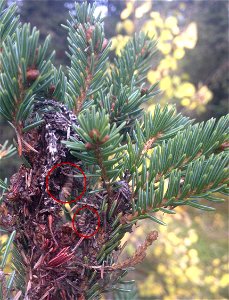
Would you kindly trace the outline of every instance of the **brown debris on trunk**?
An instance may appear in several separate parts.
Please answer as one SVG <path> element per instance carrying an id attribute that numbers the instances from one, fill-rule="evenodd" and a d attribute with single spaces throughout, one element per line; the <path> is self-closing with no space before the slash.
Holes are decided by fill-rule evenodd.
<path id="1" fill-rule="evenodd" d="M 115 209 L 112 217 L 108 218 L 107 213 L 101 213 L 102 200 L 107 197 L 107 192 L 100 192 L 91 196 L 86 193 L 75 205 L 74 210 L 84 205 L 97 209 L 101 219 L 101 225 L 96 234 L 88 239 L 82 238 L 75 233 L 69 221 L 65 219 L 63 212 L 64 206 L 53 200 L 47 193 L 45 181 L 47 173 L 56 163 L 71 162 L 82 167 L 81 161 L 77 161 L 69 152 L 65 145 L 60 141 L 66 141 L 71 136 L 78 140 L 77 135 L 73 129 L 73 125 L 78 126 L 77 119 L 64 105 L 51 100 L 45 100 L 36 104 L 34 111 L 46 107 L 50 108 L 44 114 L 44 124 L 37 128 L 31 130 L 23 135 L 23 139 L 37 151 L 24 150 L 23 155 L 32 168 L 22 165 L 17 173 L 11 177 L 10 186 L 3 203 L 5 212 L 1 219 L 0 224 L 10 232 L 13 230 L 17 231 L 15 243 L 18 250 L 21 254 L 26 270 L 26 284 L 24 294 L 26 300 L 38 300 L 43 299 L 47 300 L 68 299 L 86 299 L 85 292 L 91 288 L 98 281 L 102 290 L 111 276 L 107 273 L 101 277 L 99 269 L 93 280 L 89 280 L 95 270 L 86 269 L 83 264 L 99 266 L 97 257 L 105 243 L 109 241 L 112 230 L 111 224 L 119 213 L 131 213 L 130 194 L 129 185 L 124 181 L 117 182 L 113 195 L 118 204 Z M 71 189 L 82 191 L 82 180 L 78 179 L 71 182 Z M 85 226 L 82 230 L 87 230 L 89 224 L 95 227 L 96 218 L 91 218 L 87 215 Z M 54 175 L 49 184 L 58 190 L 58 182 L 54 182 Z"/>

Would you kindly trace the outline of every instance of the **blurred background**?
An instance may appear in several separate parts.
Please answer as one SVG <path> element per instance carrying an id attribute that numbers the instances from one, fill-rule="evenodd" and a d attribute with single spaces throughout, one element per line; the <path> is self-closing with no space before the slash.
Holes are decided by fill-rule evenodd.
<path id="1" fill-rule="evenodd" d="M 158 81 L 162 93 L 152 100 L 144 109 L 153 111 L 155 103 L 176 103 L 178 110 L 184 114 L 201 121 L 213 117 L 217 118 L 228 112 L 229 82 L 229 46 L 228 1 L 220 0 L 197 1 L 193 0 L 180 1 L 130 0 L 103 0 L 87 1 L 98 5 L 95 13 L 101 13 L 104 17 L 106 37 L 112 39 L 112 47 L 111 60 L 120 53 L 128 40 L 137 31 L 143 30 L 158 41 L 157 46 L 158 51 L 152 62 L 152 67 L 147 76 L 147 81 L 149 85 Z M 147 259 L 130 274 L 128 278 L 136 280 L 137 294 L 137 299 L 161 299 L 165 300 L 182 299 L 229 299 L 228 287 L 229 283 L 228 222 L 228 202 L 216 206 L 217 211 L 200 213 L 196 210 L 182 208 L 175 216 L 164 215 L 161 216 L 167 227 L 157 226 L 153 223 L 142 222 L 142 227 L 136 227 L 133 235 L 123 238 L 129 242 L 125 252 L 126 256 L 133 254 L 137 246 L 143 242 L 147 232 L 155 228 L 159 229 L 159 238 L 149 250 Z M 56 57 L 55 64 L 70 64 L 65 53 L 67 46 L 66 32 L 59 24 L 65 24 L 69 9 L 74 13 L 74 0 L 17 0 L 22 22 L 30 22 L 33 26 L 37 26 L 41 33 L 41 41 L 49 33 L 52 38 L 52 45 L 56 50 Z M 9 160 L 1 160 L 0 170 L 1 178 L 9 177 L 16 172 L 21 162 L 16 155 Z M 12 143 L 14 133 L 6 122 L 0 117 L 0 145 L 6 140 Z"/>

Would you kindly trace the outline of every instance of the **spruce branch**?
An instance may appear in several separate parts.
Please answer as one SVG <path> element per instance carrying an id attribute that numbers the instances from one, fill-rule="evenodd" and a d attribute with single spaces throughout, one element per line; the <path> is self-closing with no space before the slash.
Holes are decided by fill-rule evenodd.
<path id="1" fill-rule="evenodd" d="M 79 158 L 87 164 L 97 164 L 99 168 L 95 172 L 96 175 L 100 176 L 105 184 L 115 180 L 122 172 L 122 154 L 125 148 L 121 143 L 123 137 L 120 134 L 121 129 L 125 126 L 125 122 L 118 127 L 109 125 L 109 116 L 105 114 L 105 111 L 96 112 L 95 107 L 90 110 L 86 110 L 79 115 L 78 120 L 80 126 L 75 128 L 75 130 L 80 137 L 82 141 L 73 141 L 65 142 L 66 146 L 71 150 L 73 155 Z"/>
<path id="2" fill-rule="evenodd" d="M 187 127 L 187 126 L 193 122 L 188 118 L 184 117 L 180 114 L 177 114 L 175 106 L 169 108 L 167 104 L 163 109 L 160 105 L 156 105 L 154 113 L 144 113 L 144 118 L 140 123 L 137 119 L 133 128 L 133 132 L 131 135 L 127 134 L 127 140 L 128 154 L 125 159 L 125 168 L 132 174 L 138 172 L 138 167 L 145 165 L 144 161 L 147 156 L 147 152 L 154 146 L 163 142 L 163 140 L 167 140 L 173 137 L 180 131 Z"/>
<path id="3" fill-rule="evenodd" d="M 18 145 L 18 150 L 20 157 L 22 154 L 22 148 L 25 147 L 30 150 L 34 150 L 23 138 L 23 129 L 29 116 L 32 114 L 34 102 L 36 94 L 44 90 L 49 84 L 52 79 L 51 57 L 53 56 L 53 52 L 48 58 L 47 52 L 49 41 L 49 36 L 45 41 L 43 47 L 38 46 L 39 32 L 34 27 L 31 31 L 30 24 L 24 24 L 21 28 L 17 28 L 15 34 L 15 40 L 8 36 L 6 40 L 3 44 L 2 51 L 0 54 L 0 64 L 3 66 L 0 74 L 0 83 L 1 87 L 0 96 L 0 112 L 12 125 L 16 132 Z"/>
<path id="4" fill-rule="evenodd" d="M 132 127 L 136 120 L 141 118 L 143 114 L 143 109 L 140 105 L 148 100 L 158 93 L 158 91 L 154 91 L 156 85 L 149 88 L 147 93 L 142 94 L 141 90 L 137 87 L 121 86 L 119 89 L 119 95 L 114 97 L 113 92 L 113 84 L 109 89 L 109 93 L 105 94 L 101 91 L 94 101 L 98 110 L 103 109 L 109 114 L 111 123 L 119 125 L 126 121 L 125 129 L 123 129 L 123 133 L 127 134 L 127 132 L 131 133 Z"/>
<path id="5" fill-rule="evenodd" d="M 203 123 L 193 125 L 193 121 L 176 112 L 175 107 L 155 105 L 154 114 L 144 113 L 141 104 L 157 93 L 156 84 L 148 89 L 144 89 L 144 78 L 154 54 L 155 43 L 144 34 L 135 35 L 110 69 L 108 58 L 110 43 L 104 38 L 103 18 L 94 16 L 95 5 L 77 4 L 67 23 L 70 65 L 67 77 L 61 68 L 55 68 L 51 62 L 52 54 L 48 54 L 49 37 L 45 41 L 43 46 L 38 44 L 39 32 L 28 24 L 15 27 L 17 21 L 15 5 L 3 11 L 1 0 L 0 31 L 4 39 L 0 55 L 1 68 L 0 79 L 0 112 L 15 128 L 18 146 L 24 162 L 10 180 L 10 185 L 6 180 L 0 182 L 3 191 L 0 202 L 0 232 L 9 235 L 9 239 L 0 250 L 3 258 L 2 268 L 11 251 L 13 271 L 10 276 L 0 269 L 1 285 L 1 294 L 12 296 L 12 288 L 16 299 L 23 298 L 28 300 L 83 299 L 98 299 L 103 292 L 116 291 L 119 296 L 121 291 L 128 291 L 128 284 L 122 280 L 132 267 L 144 259 L 147 247 L 158 237 L 154 231 L 137 250 L 134 256 L 120 263 L 121 241 L 126 233 L 131 233 L 138 220 L 147 219 L 165 226 L 158 216 L 160 212 L 174 214 L 178 206 L 186 205 L 209 211 L 214 209 L 202 203 L 202 198 L 214 203 L 223 202 L 219 195 L 228 193 L 228 116 L 223 117 L 217 122 L 213 119 Z M 70 204 L 61 205 L 51 197 L 47 190 L 57 198 L 64 194 L 78 196 L 83 188 L 82 175 L 75 174 L 67 164 L 80 166 L 88 178 L 86 189 L 80 200 Z M 14 153 L 14 149 L 5 143 L 2 147 L 1 156 L 8 157 Z M 79 236 L 70 223 L 75 211 L 76 225 L 84 236 Z M 60 167 L 51 176 L 50 171 L 56 164 Z M 91 210 L 97 211 L 101 226 Z M 13 27 L 5 34 L 10 19 Z M 84 237 L 95 228 L 94 236 Z"/>
<path id="6" fill-rule="evenodd" d="M 70 14 L 71 19 L 66 22 L 68 26 L 64 26 L 68 31 L 69 34 L 68 39 L 70 52 L 69 56 L 71 60 L 71 66 L 69 69 L 68 94 L 67 105 L 78 115 L 79 113 L 85 105 L 89 105 L 97 92 L 102 89 L 105 81 L 104 77 L 104 73 L 106 73 L 106 63 L 108 59 L 110 44 L 104 37 L 103 20 L 100 16 L 94 18 L 95 5 L 88 5 L 84 2 L 81 9 L 79 4 L 75 4 L 76 15 Z"/>
<path id="7" fill-rule="evenodd" d="M 152 59 L 156 51 L 155 42 L 143 33 L 135 35 L 127 44 L 118 59 L 115 59 L 114 65 L 107 75 L 107 83 L 106 83 L 108 94 L 104 95 L 103 91 L 100 91 L 100 95 L 95 100 L 98 110 L 101 106 L 110 116 L 110 122 L 113 123 L 120 124 L 125 121 L 126 122 L 125 131 L 126 132 L 131 129 L 135 120 L 141 117 L 143 113 L 143 109 L 139 106 L 160 92 L 154 89 L 157 87 L 157 83 L 148 88 L 144 88 L 144 84 L 141 84 L 146 75 L 150 65 L 149 63 Z"/>
<path id="8" fill-rule="evenodd" d="M 170 208 L 174 209 L 176 207 L 182 205 L 189 205 L 203 210 L 210 211 L 216 209 L 200 204 L 197 200 L 204 198 L 209 201 L 218 202 L 214 195 L 215 192 L 226 192 L 228 181 L 228 177 L 229 173 L 228 166 L 229 159 L 225 152 L 217 155 L 212 154 L 206 161 L 204 156 L 189 164 L 187 168 L 182 172 L 178 169 L 173 170 L 167 179 L 167 189 L 165 189 L 165 178 L 161 177 L 159 184 L 155 187 L 154 179 L 150 184 L 147 180 L 145 187 L 136 189 L 135 194 L 137 200 L 133 207 L 132 215 L 127 215 L 123 217 L 123 222 L 125 223 L 139 219 L 149 218 L 158 223 L 164 225 L 163 222 L 150 214 L 161 210 L 166 213 L 174 213 Z M 139 186 L 140 180 L 136 180 L 135 186 Z"/>
<path id="9" fill-rule="evenodd" d="M 44 89 L 44 87 L 48 85 L 52 78 L 51 74 L 52 74 L 50 59 L 48 57 L 44 60 L 47 55 L 47 51 L 49 40 L 49 36 L 46 40 L 43 47 L 38 46 L 39 31 L 35 28 L 31 31 L 29 24 L 24 24 L 21 29 L 16 29 L 16 34 L 15 43 L 9 36 L 4 44 L 0 58 L 2 66 L 2 72 L 0 78 L 0 83 L 2 88 L 0 96 L 1 104 L 1 113 L 18 128 L 18 124 L 24 123 L 27 118 L 31 114 L 35 95 L 40 91 Z"/>
<path id="10" fill-rule="evenodd" d="M 5 141 L 3 145 L 1 143 L 0 146 L 0 160 L 6 158 L 8 158 L 12 156 L 16 153 L 16 148 L 12 145 L 8 146 L 8 141 L 9 140 Z"/>
<path id="11" fill-rule="evenodd" d="M 6 9 L 6 1 L 4 0 L 0 0 L 0 53 L 2 50 L 3 42 L 5 41 L 7 37 L 11 36 L 12 38 L 15 37 L 15 32 L 17 27 L 18 28 L 20 26 L 19 21 L 19 17 L 16 12 L 17 12 L 17 5 L 14 3 L 9 6 Z M 1 68 L 1 63 L 0 65 L 0 70 Z"/>
<path id="12" fill-rule="evenodd" d="M 193 126 L 190 126 L 185 130 L 177 134 L 175 138 L 171 139 L 167 142 L 163 142 L 162 145 L 155 148 L 150 158 L 150 164 L 149 169 L 153 170 L 150 175 L 155 176 L 153 173 L 157 175 L 156 182 L 163 175 L 167 176 L 174 168 L 178 168 L 182 170 L 187 168 L 189 162 L 193 161 L 203 155 L 207 158 L 213 153 L 221 151 L 220 148 L 228 138 L 228 133 L 229 115 L 223 117 L 216 123 L 216 119 L 212 119 L 204 123 L 197 124 Z"/>
<path id="13" fill-rule="evenodd" d="M 118 90 L 122 84 L 124 86 L 129 86 L 133 83 L 138 86 L 143 82 L 146 76 L 147 72 L 150 68 L 151 61 L 157 51 L 156 48 L 156 42 L 152 39 L 147 36 L 147 34 L 141 32 L 134 35 L 134 37 L 129 40 L 124 48 L 121 52 L 120 57 L 114 60 L 114 65 L 111 69 L 111 74 L 108 78 L 109 83 L 114 85 L 114 95 L 118 94 Z"/>
<path id="14" fill-rule="evenodd" d="M 187 168 L 188 164 L 203 155 L 207 158 L 213 153 L 218 153 L 222 151 L 222 147 L 228 139 L 228 132 L 229 115 L 220 118 L 218 122 L 214 119 L 212 119 L 206 122 L 198 123 L 192 126 L 190 125 L 185 129 L 177 133 L 177 135 L 173 138 L 163 142 L 159 145 L 155 147 L 150 155 L 146 155 L 142 160 L 142 171 L 136 171 L 135 176 L 147 176 L 149 184 L 153 180 L 158 182 L 162 176 L 168 177 L 171 171 L 175 169 L 179 169 L 182 171 Z M 135 156 L 136 162 L 140 162 L 136 153 Z M 143 175 L 144 170 L 147 170 L 148 174 Z M 142 181 L 142 188 L 145 183 Z M 137 141 L 141 141 L 140 137 Z"/>
<path id="15" fill-rule="evenodd" d="M 16 245 L 15 244 L 12 250 L 12 264 L 14 275 L 14 284 L 15 286 L 18 290 L 19 300 L 21 295 L 25 294 L 26 288 L 26 279 L 27 273 L 26 271 L 28 267 L 23 260 L 23 258 Z M 26 260 L 28 263 L 27 259 Z"/>

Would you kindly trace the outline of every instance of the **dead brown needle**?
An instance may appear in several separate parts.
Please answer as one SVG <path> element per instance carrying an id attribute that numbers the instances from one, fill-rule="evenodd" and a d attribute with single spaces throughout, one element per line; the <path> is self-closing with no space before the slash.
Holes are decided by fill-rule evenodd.
<path id="1" fill-rule="evenodd" d="M 76 245 L 73 249 L 72 252 L 74 252 L 79 246 L 84 239 L 84 237 L 81 237 L 77 244 Z"/>
<path id="2" fill-rule="evenodd" d="M 57 246 L 58 246 L 58 244 L 54 236 L 52 228 L 53 219 L 52 215 L 49 215 L 48 217 L 48 221 L 50 232 L 54 241 Z"/>

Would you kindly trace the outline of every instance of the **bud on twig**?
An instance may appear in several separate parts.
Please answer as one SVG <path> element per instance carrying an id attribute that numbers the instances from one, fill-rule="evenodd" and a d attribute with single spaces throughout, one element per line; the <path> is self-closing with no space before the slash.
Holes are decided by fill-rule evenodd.
<path id="1" fill-rule="evenodd" d="M 86 31 L 86 38 L 88 42 L 92 37 L 93 32 L 95 28 L 95 26 L 90 26 Z"/>
<path id="2" fill-rule="evenodd" d="M 35 69 L 29 69 L 26 74 L 26 77 L 29 82 L 32 82 L 36 80 L 40 74 L 39 70 Z"/>
<path id="3" fill-rule="evenodd" d="M 55 93 L 56 86 L 53 84 L 52 83 L 49 87 L 49 94 L 52 95 L 53 95 L 54 91 Z"/>

